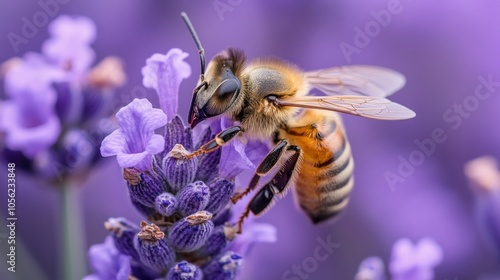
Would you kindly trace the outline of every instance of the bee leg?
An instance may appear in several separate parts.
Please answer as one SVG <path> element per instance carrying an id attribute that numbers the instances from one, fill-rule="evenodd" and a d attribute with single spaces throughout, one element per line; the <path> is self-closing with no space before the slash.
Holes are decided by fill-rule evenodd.
<path id="1" fill-rule="evenodd" d="M 259 215 L 263 213 L 271 207 L 275 195 L 283 194 L 286 191 L 293 176 L 297 170 L 297 164 L 301 155 L 301 149 L 297 146 L 288 146 L 286 150 L 293 150 L 294 154 L 287 160 L 273 178 L 264 186 L 257 193 L 252 199 L 243 213 L 240 217 L 237 225 L 238 233 L 241 233 L 244 219 L 248 216 L 250 211 L 255 215 Z"/>
<path id="2" fill-rule="evenodd" d="M 233 139 L 234 139 L 237 134 L 243 131 L 240 126 L 232 126 L 222 131 L 216 135 L 214 139 L 211 140 L 203 145 L 197 150 L 185 156 L 188 159 L 199 156 L 203 154 L 209 153 L 214 151 L 222 146 L 223 146 Z"/>
<path id="3" fill-rule="evenodd" d="M 232 202 L 235 203 L 255 188 L 260 181 L 260 177 L 268 173 L 277 163 L 285 151 L 288 146 L 288 140 L 280 140 L 276 145 L 265 157 L 259 165 L 256 170 L 256 172 L 251 181 L 249 185 L 245 191 L 237 194 L 231 198 Z"/>

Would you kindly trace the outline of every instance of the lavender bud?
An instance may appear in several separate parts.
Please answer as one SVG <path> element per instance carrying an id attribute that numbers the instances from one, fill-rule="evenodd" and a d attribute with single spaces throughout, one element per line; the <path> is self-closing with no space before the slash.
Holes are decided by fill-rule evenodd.
<path id="1" fill-rule="evenodd" d="M 212 260 L 203 270 L 206 279 L 217 280 L 228 280 L 235 279 L 237 275 L 239 268 L 242 263 L 242 257 L 235 253 L 231 251 L 227 251 L 227 252 L 220 256 Z"/>
<path id="2" fill-rule="evenodd" d="M 146 221 L 141 221 L 141 231 L 136 235 L 135 242 L 135 247 L 142 263 L 156 270 L 161 271 L 168 269 L 174 260 L 175 258 L 175 253 L 171 247 L 167 243 L 164 238 L 164 234 L 159 227 L 152 223 L 149 226 Z"/>
<path id="3" fill-rule="evenodd" d="M 197 181 L 188 185 L 182 189 L 177 193 L 177 199 L 179 203 L 178 210 L 181 215 L 186 216 L 193 214 L 204 209 L 207 205 L 209 203 L 210 197 L 209 187 L 205 185 L 202 181 Z"/>
<path id="4" fill-rule="evenodd" d="M 235 184 L 232 180 L 221 179 L 216 181 L 209 184 L 210 196 L 210 200 L 206 208 L 207 211 L 214 213 L 218 212 L 226 206 L 229 202 L 234 190 Z"/>
<path id="5" fill-rule="evenodd" d="M 213 219 L 212 217 L 212 222 L 213 222 L 215 226 L 223 225 L 231 218 L 233 213 L 231 207 L 228 205 L 226 205 L 226 207 L 214 215 Z"/>
<path id="6" fill-rule="evenodd" d="M 125 168 L 123 172 L 124 179 L 126 180 L 130 195 L 132 200 L 140 203 L 151 208 L 154 207 L 156 197 L 165 191 L 165 186 L 164 181 L 160 174 L 159 174 L 153 170 L 141 173 L 135 169 L 129 168 Z"/>
<path id="7" fill-rule="evenodd" d="M 221 153 L 221 149 L 218 149 L 210 153 L 199 156 L 198 160 L 199 162 L 199 167 L 196 174 L 195 179 L 207 182 L 210 181 L 218 175 L 218 167 L 220 160 Z M 208 142 L 215 137 L 212 133 L 210 128 L 207 128 L 201 136 L 199 141 L 196 146 L 196 149 L 198 149 L 204 144 Z"/>
<path id="8" fill-rule="evenodd" d="M 200 268 L 186 261 L 182 261 L 174 265 L 169 271 L 166 278 L 168 280 L 202 280 L 203 276 L 202 272 Z"/>
<path id="9" fill-rule="evenodd" d="M 189 159 L 187 159 L 184 157 L 190 153 L 181 145 L 177 143 L 169 153 L 163 160 L 163 164 L 166 178 L 169 184 L 174 192 L 178 191 L 189 183 L 192 182 L 196 173 L 198 159 L 196 157 Z"/>
<path id="10" fill-rule="evenodd" d="M 225 249 L 228 243 L 228 240 L 225 233 L 224 226 L 217 226 L 207 240 L 205 244 L 202 249 L 203 253 L 206 255 L 216 255 L 220 253 L 221 251 Z"/>
<path id="11" fill-rule="evenodd" d="M 178 202 L 174 195 L 170 193 L 165 192 L 156 197 L 155 202 L 155 208 L 157 212 L 167 217 L 173 215 L 177 210 L 178 206 Z"/>
<path id="12" fill-rule="evenodd" d="M 196 250 L 203 246 L 212 232 L 214 227 L 214 226 L 211 220 L 212 214 L 206 211 L 200 211 L 176 222 L 169 231 L 169 242 L 180 252 L 191 252 Z"/>
<path id="13" fill-rule="evenodd" d="M 218 175 L 219 171 L 219 165 L 221 154 L 221 149 L 217 150 L 207 154 L 205 154 L 199 157 L 199 167 L 196 174 L 195 178 L 198 180 L 207 181 L 207 182 L 212 180 Z"/>
<path id="14" fill-rule="evenodd" d="M 104 223 L 105 228 L 111 233 L 116 247 L 121 253 L 132 257 L 135 261 L 140 261 L 138 253 L 134 246 L 134 239 L 137 234 L 140 231 L 139 228 L 134 225 L 130 222 L 124 218 L 109 218 L 107 222 Z"/>
<path id="15" fill-rule="evenodd" d="M 181 118 L 176 115 L 167 125 L 165 132 L 165 151 L 167 152 L 173 149 L 176 144 L 180 144 L 189 150 L 192 150 L 193 144 L 191 128 L 185 127 Z"/>

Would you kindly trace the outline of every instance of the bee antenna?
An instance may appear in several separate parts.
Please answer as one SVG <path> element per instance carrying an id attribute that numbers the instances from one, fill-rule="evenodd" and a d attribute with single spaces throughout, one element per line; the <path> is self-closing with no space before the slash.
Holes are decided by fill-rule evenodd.
<path id="1" fill-rule="evenodd" d="M 205 66 L 205 57 L 204 50 L 193 26 L 189 18 L 185 12 L 181 12 L 181 16 L 186 24 L 195 42 L 199 52 L 201 64 L 201 78 L 202 82 L 204 80 Z"/>

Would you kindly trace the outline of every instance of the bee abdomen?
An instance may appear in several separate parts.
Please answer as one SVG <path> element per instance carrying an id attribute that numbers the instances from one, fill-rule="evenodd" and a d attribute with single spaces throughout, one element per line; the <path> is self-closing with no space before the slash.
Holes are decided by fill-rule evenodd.
<path id="1" fill-rule="evenodd" d="M 295 189 L 300 207 L 307 213 L 315 224 L 334 217 L 344 209 L 348 202 L 350 193 L 352 189 L 354 181 L 352 176 L 354 163 L 352 159 L 350 146 L 346 139 L 341 134 L 342 144 L 338 145 L 338 149 L 330 152 L 331 157 L 320 161 L 316 158 L 309 156 L 307 152 L 304 152 L 304 159 Z"/>

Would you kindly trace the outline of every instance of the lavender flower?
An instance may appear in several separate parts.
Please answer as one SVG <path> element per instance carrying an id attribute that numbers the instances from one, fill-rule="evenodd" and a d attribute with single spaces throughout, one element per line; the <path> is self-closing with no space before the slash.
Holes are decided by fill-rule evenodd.
<path id="1" fill-rule="evenodd" d="M 146 64 L 142 69 L 144 87 L 153 88 L 158 94 L 160 102 L 160 106 L 171 119 L 176 114 L 177 110 L 178 97 L 177 94 L 181 80 L 188 78 L 191 74 L 191 67 L 183 60 L 189 55 L 178 49 L 175 48 L 168 51 L 166 55 L 158 54 L 153 54 L 151 57 L 147 59 Z"/>
<path id="2" fill-rule="evenodd" d="M 190 75 L 190 67 L 182 60 L 188 55 L 177 49 L 168 52 L 165 56 L 156 54 L 146 61 L 146 65 L 143 69 L 144 85 L 155 89 L 159 95 L 163 111 L 153 108 L 147 100 L 135 100 L 120 110 L 117 115 L 118 129 L 105 138 L 101 147 L 102 156 L 117 156 L 117 160 L 123 171 L 133 205 L 153 223 L 141 222 L 141 231 L 122 218 L 109 220 L 105 227 L 110 231 L 116 246 L 122 254 L 132 256 L 131 276 L 143 279 L 154 279 L 158 277 L 165 277 L 170 280 L 181 279 L 235 279 L 242 262 L 242 256 L 227 250 L 231 242 L 236 236 L 236 228 L 229 224 L 231 216 L 230 199 L 234 192 L 235 184 L 234 179 L 243 169 L 255 167 L 245 154 L 245 146 L 242 142 L 224 146 L 222 150 L 192 158 L 186 156 L 214 137 L 214 130 L 207 127 L 195 137 L 192 130 L 175 114 L 177 109 L 177 91 L 181 80 Z M 268 235 L 269 229 L 261 230 L 248 231 L 260 240 L 276 238 L 274 234 Z M 155 130 L 164 127 L 164 137 L 154 134 Z M 247 237 L 243 240 L 256 241 L 256 239 Z M 150 271 L 146 277 L 144 271 Z M 214 126 L 216 131 L 221 129 Z"/>
<path id="3" fill-rule="evenodd" d="M 389 267 L 393 280 L 429 280 L 434 279 L 434 267 L 441 263 L 443 256 L 443 252 L 439 245 L 430 239 L 422 239 L 415 245 L 409 240 L 404 238 L 397 241 L 394 245 L 392 250 L 391 261 Z"/>
<path id="4" fill-rule="evenodd" d="M 28 60 L 22 60 L 20 64 L 13 67 L 5 76 L 5 89 L 10 99 L 7 101 L 0 102 L 0 131 L 6 132 L 6 145 L 10 150 L 20 151 L 27 157 L 32 159 L 56 143 L 61 131 L 61 125 L 54 110 L 54 106 L 57 98 L 57 92 L 51 85 L 52 82 L 60 81 L 63 77 L 63 73 L 56 68 L 50 65 L 39 65 Z"/>
<path id="5" fill-rule="evenodd" d="M 422 239 L 415 245 L 409 239 L 403 238 L 397 241 L 393 246 L 389 270 L 392 277 L 389 279 L 396 280 L 427 280 L 434 279 L 434 267 L 441 263 L 443 256 L 442 248 L 431 239 L 426 238 Z M 355 277 L 356 280 L 385 280 L 384 263 L 379 257 L 370 257 L 362 261 L 359 267 L 358 272 Z"/>
<path id="6" fill-rule="evenodd" d="M 1 154 L 10 162 L 16 162 L 16 165 L 52 182 L 56 180 L 60 182 L 76 177 L 87 172 L 91 165 L 100 160 L 97 147 L 105 135 L 109 134 L 114 128 L 109 119 L 111 112 L 110 106 L 114 89 L 122 85 L 125 79 L 121 63 L 118 58 L 106 58 L 94 68 L 90 68 L 95 56 L 91 45 L 96 35 L 96 28 L 90 19 L 82 17 L 59 16 L 48 26 L 51 37 L 42 45 L 42 53 L 28 53 L 24 57 L 9 60 L 2 66 L 5 83 L 6 100 L 0 102 L 0 132 L 5 133 L 5 147 Z"/>
<path id="7" fill-rule="evenodd" d="M 85 17 L 72 17 L 64 15 L 54 20 L 48 27 L 51 38 L 43 44 L 42 51 L 47 58 L 53 63 L 66 70 L 70 73 L 74 73 L 78 76 L 84 74 L 90 66 L 95 58 L 95 54 L 90 45 L 94 40 L 96 36 L 96 28 L 93 22 L 89 19 Z"/>
<path id="8" fill-rule="evenodd" d="M 22 169 L 52 185 L 56 185 L 61 197 L 62 207 L 66 208 L 62 215 L 62 227 L 64 238 L 60 238 L 65 252 L 60 266 L 64 272 L 65 278 L 74 279 L 83 277 L 85 264 L 80 260 L 83 250 L 80 225 L 82 219 L 79 215 L 79 202 L 72 193 L 75 189 L 68 185 L 77 183 L 85 178 L 91 167 L 100 160 L 98 145 L 114 128 L 110 121 L 112 96 L 114 89 L 124 83 L 125 76 L 118 59 L 106 59 L 95 68 L 91 68 L 95 55 L 90 45 L 95 38 L 95 26 L 89 18 L 79 17 L 59 16 L 49 26 L 50 38 L 42 45 L 42 53 L 29 53 L 20 58 L 11 59 L 2 65 L 2 75 L 5 80 L 5 95 L 7 99 L 0 101 L 0 133 L 5 143 L 0 143 L 0 154 L 6 161 L 15 163 L 16 168 Z M 103 272 L 98 266 L 98 262 L 105 263 L 106 259 L 98 259 L 95 264 L 98 274 L 120 276 L 129 274 L 130 265 L 124 265 L 126 273 L 111 262 L 107 264 L 115 266 Z"/>
<path id="9" fill-rule="evenodd" d="M 117 156 L 117 160 L 121 168 L 134 168 L 140 171 L 150 170 L 152 167 L 153 155 L 163 151 L 164 139 L 159 135 L 154 134 L 154 130 L 165 125 L 167 121 L 166 115 L 159 109 L 154 109 L 149 101 L 145 99 L 134 99 L 130 104 L 120 109 L 116 116 L 117 122 L 120 128 L 116 130 L 104 139 L 101 146 L 101 153 L 104 157 L 113 156 Z"/>

